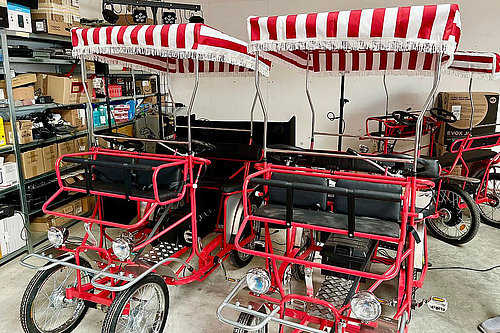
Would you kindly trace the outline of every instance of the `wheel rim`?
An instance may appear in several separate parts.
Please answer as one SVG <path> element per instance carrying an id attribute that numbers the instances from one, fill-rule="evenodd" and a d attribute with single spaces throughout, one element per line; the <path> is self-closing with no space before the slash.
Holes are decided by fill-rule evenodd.
<path id="1" fill-rule="evenodd" d="M 487 185 L 487 195 L 488 201 L 484 203 L 479 204 L 479 209 L 480 207 L 481 214 L 490 220 L 495 221 L 500 221 L 500 207 L 499 203 L 500 197 L 500 176 L 494 178 L 490 176 Z"/>
<path id="2" fill-rule="evenodd" d="M 58 332 L 65 330 L 76 322 L 85 309 L 84 300 L 68 300 L 65 298 L 66 294 L 66 289 L 72 287 L 76 286 L 77 282 L 76 270 L 68 267 L 62 267 L 53 271 L 42 284 L 36 294 L 32 304 L 32 314 L 35 327 L 41 332 L 47 333 Z M 89 277 L 82 271 L 82 283 L 86 283 L 83 281 Z"/>
<path id="3" fill-rule="evenodd" d="M 448 239 L 461 239 L 468 233 L 471 228 L 472 222 L 472 215 L 469 208 L 459 194 L 453 191 L 441 189 L 439 197 L 438 212 L 440 217 L 428 220 L 434 227 L 433 229 L 442 236 Z"/>
<path id="4" fill-rule="evenodd" d="M 117 320 L 116 331 L 118 333 L 157 333 L 160 331 L 165 315 L 165 295 L 163 289 L 156 283 L 148 283 L 138 288 L 127 300 L 121 315 Z"/>

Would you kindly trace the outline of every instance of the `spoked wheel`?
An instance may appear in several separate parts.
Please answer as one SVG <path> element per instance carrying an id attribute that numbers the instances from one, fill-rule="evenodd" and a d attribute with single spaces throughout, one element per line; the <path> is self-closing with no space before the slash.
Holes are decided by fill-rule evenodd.
<path id="1" fill-rule="evenodd" d="M 78 325 L 86 314 L 88 307 L 82 299 L 76 299 L 68 300 L 66 297 L 66 289 L 77 285 L 77 278 L 76 269 L 59 265 L 47 270 L 38 271 L 31 280 L 23 296 L 20 309 L 20 319 L 24 331 L 28 333 L 64 333 L 73 331 Z M 81 274 L 81 280 L 83 284 L 90 283 L 91 278 L 87 273 L 82 271 Z M 90 265 L 83 259 L 79 259 L 82 266 L 90 267 Z M 75 263 L 75 259 L 69 262 Z"/>
<path id="2" fill-rule="evenodd" d="M 295 280 L 300 281 L 304 281 L 305 279 L 305 266 L 303 265 L 296 264 L 292 264 L 292 271 L 291 269 L 292 276 Z M 309 233 L 305 232 L 303 232 L 301 240 L 300 249 L 300 250 L 297 255 L 298 256 L 302 255 L 305 251 L 306 249 L 310 247 L 311 243 L 311 238 Z M 307 261 L 313 261 L 314 259 L 314 252 L 312 252 L 304 259 Z"/>
<path id="3" fill-rule="evenodd" d="M 230 251 L 230 258 L 231 262 L 234 266 L 238 268 L 242 268 L 246 266 L 250 263 L 254 256 L 252 255 L 235 250 Z M 256 241 L 260 236 L 260 223 L 257 221 L 253 221 L 255 238 L 243 247 L 247 249 L 255 250 L 256 246 Z M 251 224 L 248 224 L 245 229 L 243 233 L 241 238 L 242 240 L 250 236 L 251 232 Z M 254 205 L 251 206 L 252 212 L 253 212 L 258 208 Z M 242 218 L 243 221 L 243 215 Z"/>
<path id="4" fill-rule="evenodd" d="M 472 240 L 478 232 L 480 221 L 480 214 L 478 206 L 467 192 L 457 185 L 446 183 L 442 183 L 438 201 L 438 210 L 440 217 L 433 219 L 427 219 L 427 226 L 437 238 L 450 244 L 457 245 L 464 244 Z"/>
<path id="5" fill-rule="evenodd" d="M 243 313 L 241 313 L 238 318 L 237 322 L 247 326 L 253 326 L 257 325 L 262 322 L 262 319 L 249 314 Z M 233 333 L 268 333 L 268 324 L 266 324 L 259 330 L 253 331 L 249 331 L 238 328 L 234 328 Z M 257 311 L 266 314 L 266 310 L 265 306 L 263 306 Z"/>
<path id="6" fill-rule="evenodd" d="M 500 173 L 490 173 L 487 184 L 487 195 L 488 201 L 484 203 L 479 204 L 480 215 L 483 222 L 495 227 L 500 228 Z"/>
<path id="7" fill-rule="evenodd" d="M 150 274 L 134 285 L 116 297 L 105 317 L 102 329 L 102 333 L 159 333 L 163 332 L 167 320 L 169 305 L 169 295 L 167 286 L 163 278 L 155 274 Z"/>

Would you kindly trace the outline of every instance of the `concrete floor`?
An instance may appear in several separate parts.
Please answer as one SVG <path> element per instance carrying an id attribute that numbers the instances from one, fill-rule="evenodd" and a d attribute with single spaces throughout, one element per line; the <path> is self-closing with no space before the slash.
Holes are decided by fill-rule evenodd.
<path id="1" fill-rule="evenodd" d="M 432 295 L 446 297 L 449 303 L 449 310 L 445 314 L 432 312 L 425 307 L 414 311 L 410 331 L 415 333 L 440 332 L 477 332 L 477 324 L 490 317 L 500 315 L 500 269 L 486 273 L 478 273 L 459 270 L 429 271 L 423 289 L 418 293 L 418 297 L 427 297 Z M 203 282 L 183 286 L 169 287 L 171 307 L 165 332 L 198 332 L 203 333 L 216 332 L 221 333 L 232 332 L 232 328 L 218 321 L 215 315 L 216 308 L 234 285 L 224 281 L 222 272 L 219 268 Z M 500 264 L 500 231 L 483 224 L 477 236 L 472 242 L 461 247 L 454 247 L 430 238 L 429 243 L 430 260 L 434 267 L 451 266 L 462 266 L 478 268 L 485 268 Z M 34 272 L 20 266 L 18 259 L 0 267 L 0 332 L 22 332 L 19 320 L 19 304 L 25 288 Z M 80 325 L 74 332 L 100 332 L 104 313 L 91 309 Z M 247 269 L 229 271 L 232 277 L 241 277 L 246 273 Z M 262 261 L 254 260 L 254 265 L 261 265 Z"/>

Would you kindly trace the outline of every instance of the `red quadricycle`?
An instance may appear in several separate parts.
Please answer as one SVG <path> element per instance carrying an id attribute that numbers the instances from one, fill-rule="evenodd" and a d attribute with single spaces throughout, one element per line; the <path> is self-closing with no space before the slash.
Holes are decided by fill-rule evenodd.
<path id="1" fill-rule="evenodd" d="M 73 54 L 82 60 L 82 72 L 86 73 L 84 60 L 97 60 L 106 63 L 141 69 L 166 76 L 169 85 L 171 75 L 183 74 L 195 77 L 195 84 L 187 113 L 186 140 L 157 140 L 126 138 L 130 142 L 153 141 L 167 150 L 166 154 L 94 148 L 87 152 L 65 155 L 58 158 L 55 168 L 60 189 L 42 206 L 45 213 L 83 222 L 85 233 L 83 238 L 73 237 L 64 227 L 51 227 L 48 231 L 50 246 L 24 258 L 21 265 L 39 270 L 26 289 L 21 306 L 21 322 L 25 332 L 70 332 L 79 324 L 89 307 L 100 308 L 106 311 L 102 332 L 163 332 L 169 310 L 169 295 L 167 285 L 179 285 L 204 280 L 229 257 L 238 268 L 249 263 L 253 256 L 237 252 L 233 241 L 243 217 L 243 180 L 262 156 L 262 148 L 251 143 L 226 147 L 225 160 L 241 164 L 238 170 L 218 179 L 204 179 L 205 171 L 212 166 L 211 160 L 199 156 L 214 156 L 219 147 L 192 139 L 191 117 L 199 82 L 199 75 L 244 75 L 256 70 L 267 77 L 270 65 L 268 61 L 257 61 L 247 53 L 247 44 L 203 24 L 173 24 L 160 26 L 110 27 L 72 30 Z M 77 216 L 54 210 L 51 205 L 61 195 L 69 192 L 96 196 L 96 205 L 91 216 Z M 124 205 L 131 202 L 137 204 L 137 217 L 132 222 L 104 219 L 104 201 L 107 197 L 122 200 Z M 62 183 L 60 163 L 77 163 L 86 171 L 84 180 L 69 185 Z M 246 227 L 242 246 L 253 249 L 258 232 Z M 92 129 L 92 137 L 118 141 L 125 139 L 111 135 L 94 135 Z M 115 44 L 109 44 L 107 36 L 122 35 Z M 36 259 L 47 264 L 32 263 Z M 235 128 L 237 132 L 251 132 Z"/>
<path id="2" fill-rule="evenodd" d="M 440 296 L 418 301 L 415 292 L 423 286 L 428 264 L 425 219 L 429 216 L 420 208 L 428 208 L 428 203 L 421 203 L 420 192 L 433 188 L 440 172 L 437 164 L 420 158 L 424 116 L 436 93 L 442 70 L 448 67 L 461 35 L 458 4 L 304 14 L 274 17 L 249 17 L 248 22 L 250 41 L 249 49 L 270 59 L 286 63 L 306 73 L 306 91 L 312 115 L 311 150 L 281 147 L 264 147 L 266 156 L 285 163 L 279 165 L 265 161 L 255 167 L 259 170 L 245 179 L 243 192 L 255 187 L 254 192 L 246 198 L 243 222 L 236 237 L 236 246 L 239 251 L 264 258 L 266 267 L 251 268 L 218 308 L 217 315 L 221 321 L 235 327 L 235 332 L 267 332 L 272 326 L 283 332 L 289 327 L 295 332 L 408 332 L 413 309 L 426 304 L 431 310 L 446 311 L 447 301 Z M 309 72 L 330 75 L 367 75 L 371 74 L 434 75 L 433 86 L 420 112 L 416 116 L 413 154 L 409 156 L 382 155 L 312 149 L 315 134 L 351 137 L 355 135 L 322 133 L 314 130 L 314 108 L 309 90 Z M 265 238 L 265 250 L 251 250 L 243 246 L 244 228 L 255 223 L 261 224 Z M 249 199 L 256 195 L 264 199 L 263 206 L 251 210 Z M 405 20 L 394 20 L 386 13 L 405 13 Z M 434 21 L 423 20 L 420 13 L 435 12 Z M 285 235 L 279 240 L 272 229 L 284 230 Z M 381 27 L 391 26 L 380 39 Z M 424 37 L 417 31 L 434 31 Z"/>

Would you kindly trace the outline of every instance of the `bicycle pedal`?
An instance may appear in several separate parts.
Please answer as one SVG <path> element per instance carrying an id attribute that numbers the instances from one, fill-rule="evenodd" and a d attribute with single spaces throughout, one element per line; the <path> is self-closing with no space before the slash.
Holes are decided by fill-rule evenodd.
<path id="1" fill-rule="evenodd" d="M 439 297 L 433 296 L 428 300 L 427 304 L 428 308 L 433 311 L 440 312 L 446 312 L 448 308 L 448 303 L 446 299 Z"/>

